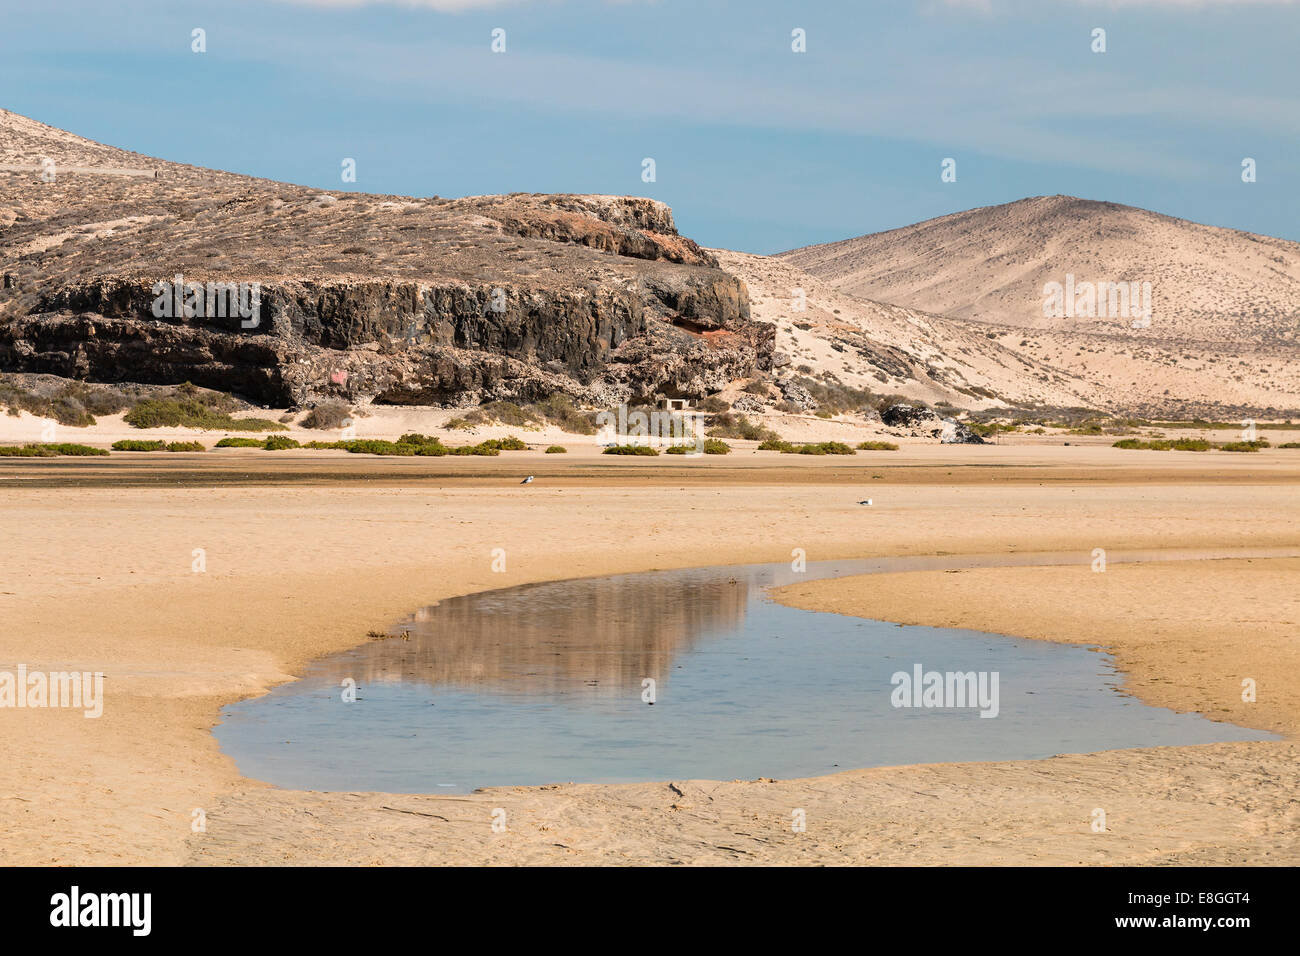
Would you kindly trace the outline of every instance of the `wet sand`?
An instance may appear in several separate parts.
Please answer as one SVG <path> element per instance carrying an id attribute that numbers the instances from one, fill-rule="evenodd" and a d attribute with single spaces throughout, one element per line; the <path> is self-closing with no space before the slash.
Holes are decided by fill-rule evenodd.
<path id="1" fill-rule="evenodd" d="M 796 585 L 781 599 L 850 613 L 1110 646 L 1141 699 L 1287 734 L 1287 741 L 1115 752 L 1023 762 L 875 769 L 791 782 L 694 782 L 495 790 L 461 797 L 280 791 L 241 778 L 209 732 L 221 706 L 289 679 L 311 659 L 356 645 L 414 609 L 444 597 L 525 582 L 665 568 L 788 560 L 796 547 L 810 558 L 1148 548 L 1300 547 L 1300 456 L 1275 450 L 1250 456 L 1143 455 L 1102 448 L 941 448 L 909 449 L 887 463 L 864 454 L 841 462 L 741 463 L 737 456 L 688 463 L 641 462 L 609 465 L 592 455 L 556 464 L 535 453 L 480 461 L 420 463 L 341 456 L 327 467 L 307 452 L 267 461 L 268 453 L 75 462 L 0 462 L 0 667 L 104 670 L 108 702 L 97 721 L 65 710 L 0 710 L 0 859 L 7 863 L 847 863 L 1294 863 L 1300 860 L 1296 729 L 1294 560 L 1211 561 L 1135 567 L 1000 570 L 896 575 L 878 590 L 847 581 Z M 1259 703 L 1237 703 L 1240 675 L 1261 675 Z M 1106 808 L 1109 832 L 1090 831 L 1094 808 Z M 491 571 L 492 548 L 506 548 L 507 572 Z M 795 808 L 807 811 L 807 833 L 790 832 Z M 492 831 L 493 809 L 506 810 L 507 832 Z M 196 808 L 206 816 L 206 832 L 191 831 Z M 202 549 L 206 571 L 193 573 L 194 549 Z M 416 465 L 444 470 L 414 481 Z"/>

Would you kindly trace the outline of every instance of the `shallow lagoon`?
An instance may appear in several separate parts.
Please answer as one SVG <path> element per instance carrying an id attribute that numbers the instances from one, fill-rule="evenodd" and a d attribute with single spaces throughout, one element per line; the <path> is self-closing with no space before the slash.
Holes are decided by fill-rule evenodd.
<path id="1" fill-rule="evenodd" d="M 317 661 L 300 679 L 226 709 L 216 737 L 247 776 L 294 789 L 456 793 L 495 785 L 813 776 L 858 767 L 934 762 L 1009 760 L 1122 748 L 1270 739 L 1273 735 L 1145 705 L 1120 691 L 1109 656 L 1090 649 L 961 630 L 911 627 L 783 607 L 767 597 L 766 587 L 812 578 L 882 571 L 1087 561 L 1071 556 L 881 559 L 816 563 L 797 575 L 785 564 L 666 571 L 528 585 L 450 599 L 420 611 L 392 631 L 398 636 Z M 997 674 L 997 717 L 982 717 L 979 707 L 895 707 L 896 672 L 913 673 L 918 664 L 926 671 Z M 356 681 L 356 702 L 343 701 L 346 680 Z"/>

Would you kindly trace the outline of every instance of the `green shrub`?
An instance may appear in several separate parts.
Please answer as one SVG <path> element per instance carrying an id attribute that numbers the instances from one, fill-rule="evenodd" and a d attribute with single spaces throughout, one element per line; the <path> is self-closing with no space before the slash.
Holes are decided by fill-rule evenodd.
<path id="1" fill-rule="evenodd" d="M 1289 442 L 1278 445 L 1279 448 L 1288 449 L 1296 449 L 1300 448 L 1300 442 Z"/>
<path id="2" fill-rule="evenodd" d="M 1257 452 L 1262 448 L 1271 447 L 1269 442 L 1260 440 L 1255 441 L 1243 441 L 1224 443 L 1217 446 L 1219 450 L 1226 452 L 1241 453 L 1250 453 Z"/>
<path id="3" fill-rule="evenodd" d="M 234 431 L 287 431 L 286 425 L 259 418 L 235 419 L 227 413 L 216 410 L 196 399 L 147 399 L 141 401 L 124 416 L 124 421 L 136 428 L 177 427 L 191 427 L 209 430 L 222 429 Z"/>
<path id="4" fill-rule="evenodd" d="M 658 456 L 659 451 L 651 447 L 643 445 L 616 445 L 608 447 L 603 450 L 603 454 L 612 455 L 653 456 Z"/>
<path id="5" fill-rule="evenodd" d="M 696 444 L 675 445 L 665 449 L 667 454 L 684 455 L 692 455 L 701 453 L 711 455 L 722 455 L 729 454 L 732 449 L 726 442 L 715 438 L 706 438 L 702 445 Z"/>
<path id="6" fill-rule="evenodd" d="M 226 437 L 221 439 L 216 443 L 215 447 L 221 448 L 230 447 L 249 447 L 262 448 L 264 443 L 263 440 L 251 438 L 239 437 Z"/>
<path id="7" fill-rule="evenodd" d="M 53 443 L 44 446 L 54 450 L 60 456 L 108 456 L 110 451 L 80 444 L 72 443 Z"/>
<path id="8" fill-rule="evenodd" d="M 567 449 L 565 447 L 557 445 L 551 445 L 545 450 L 545 454 L 560 454 L 567 453 Z"/>
<path id="9" fill-rule="evenodd" d="M 180 441 L 167 443 L 165 451 L 170 452 L 202 452 L 206 451 L 206 447 L 200 442 L 195 441 L 189 442 L 181 442 Z"/>
<path id="10" fill-rule="evenodd" d="M 47 457 L 68 456 L 75 457 L 108 456 L 110 451 L 74 443 L 30 443 L 20 447 L 10 446 L 0 447 L 0 456 L 11 457 Z"/>
<path id="11" fill-rule="evenodd" d="M 490 439 L 480 443 L 481 446 L 498 450 L 527 450 L 527 444 L 523 441 L 514 436 L 509 436 L 503 439 Z"/>
<path id="12" fill-rule="evenodd" d="M 384 440 L 370 439 L 354 440 L 339 443 L 348 453 L 361 454 L 405 456 L 415 456 L 418 446 L 411 444 L 396 443 Z"/>
<path id="13" fill-rule="evenodd" d="M 474 427 L 472 423 L 465 418 L 461 417 L 456 417 L 448 420 L 444 425 L 445 428 L 456 430 L 470 430 Z"/>
<path id="14" fill-rule="evenodd" d="M 1213 447 L 1209 441 L 1202 439 L 1191 439 L 1183 438 L 1172 441 L 1172 449 L 1182 451 L 1205 452 L 1210 450 Z"/>
<path id="15" fill-rule="evenodd" d="M 807 455 L 854 455 L 855 451 L 849 445 L 836 441 L 817 443 L 807 443 L 797 447 L 796 453 Z"/>
<path id="16" fill-rule="evenodd" d="M 1134 438 L 1128 438 L 1115 442 L 1112 447 L 1123 449 L 1131 449 L 1166 451 L 1173 449 L 1173 443 L 1165 440 L 1156 440 L 1146 441 Z"/>
<path id="17" fill-rule="evenodd" d="M 266 438 L 262 446 L 264 450 L 271 451 L 294 449 L 301 447 L 297 440 L 284 436 L 277 435 Z"/>
<path id="18" fill-rule="evenodd" d="M 884 451 L 895 451 L 899 449 L 899 445 L 895 443 L 886 441 L 862 441 L 855 447 L 859 450 Z"/>
<path id="19" fill-rule="evenodd" d="M 165 450 L 166 443 L 160 440 L 120 440 L 113 443 L 111 447 L 113 451 L 138 452 L 153 452 Z"/>
<path id="20" fill-rule="evenodd" d="M 793 453 L 796 447 L 791 443 L 778 438 L 772 438 L 764 441 L 758 446 L 758 450 L 763 451 L 775 451 L 783 453 Z"/>

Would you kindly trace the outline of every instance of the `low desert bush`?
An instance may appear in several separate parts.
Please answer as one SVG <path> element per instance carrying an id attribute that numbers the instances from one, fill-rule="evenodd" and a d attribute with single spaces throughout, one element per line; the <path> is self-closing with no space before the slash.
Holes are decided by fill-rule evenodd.
<path id="1" fill-rule="evenodd" d="M 75 457 L 108 456 L 110 451 L 74 443 L 30 443 L 22 446 L 14 446 L 0 447 L 0 456 L 11 457 L 51 457 L 66 456 Z"/>
<path id="2" fill-rule="evenodd" d="M 297 440 L 284 436 L 268 436 L 262 444 L 263 450 L 272 451 L 286 450 L 300 448 L 301 446 Z"/>
<path id="3" fill-rule="evenodd" d="M 113 443 L 111 447 L 113 451 L 136 452 L 153 452 L 165 450 L 166 443 L 160 440 L 120 440 Z"/>
<path id="4" fill-rule="evenodd" d="M 255 418 L 236 419 L 196 399 L 145 399 L 136 404 L 124 417 L 125 422 L 136 428 L 175 427 L 190 427 L 212 430 L 221 429 L 235 431 L 283 431 L 287 429 L 285 425 L 265 419 Z"/>
<path id="5" fill-rule="evenodd" d="M 318 405 L 309 411 L 300 423 L 301 427 L 308 429 L 319 430 L 334 429 L 344 427 L 344 423 L 350 421 L 353 412 L 348 405 L 339 403 L 326 403 Z"/>
<path id="6" fill-rule="evenodd" d="M 649 446 L 641 445 L 616 445 L 608 447 L 603 450 L 603 454 L 612 455 L 653 456 L 658 456 L 659 451 Z"/>

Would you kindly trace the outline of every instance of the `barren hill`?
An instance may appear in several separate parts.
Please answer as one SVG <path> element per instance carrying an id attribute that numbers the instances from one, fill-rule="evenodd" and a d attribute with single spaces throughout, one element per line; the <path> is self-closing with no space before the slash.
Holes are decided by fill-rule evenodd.
<path id="1" fill-rule="evenodd" d="M 1071 405 L 1087 401 L 1086 389 L 1061 372 L 921 311 L 858 302 L 791 266 L 770 258 L 706 250 L 677 232 L 669 208 L 655 200 L 610 196 L 509 194 L 449 200 L 322 191 L 163 161 L 90 141 L 15 114 L 0 112 L 0 368 L 98 380 L 172 384 L 189 381 L 270 403 L 308 403 L 330 399 L 401 404 L 467 404 L 497 398 L 529 399 L 558 390 L 598 404 L 658 396 L 702 397 L 759 374 L 790 395 L 797 379 L 977 407 L 1005 400 Z M 791 312 L 781 288 L 807 287 L 806 311 Z M 250 320 L 245 286 L 257 289 L 258 317 Z M 749 283 L 758 283 L 759 314 L 751 315 Z"/>
<path id="2" fill-rule="evenodd" d="M 98 381 L 204 385 L 272 405 L 331 401 L 460 406 L 495 399 L 531 400 L 558 391 L 601 405 L 660 397 L 702 398 L 757 376 L 771 380 L 786 400 L 810 409 L 801 380 L 966 407 L 1080 405 L 1141 413 L 1267 413 L 1300 408 L 1300 365 L 1294 343 L 1300 254 L 1295 243 L 1200 226 L 1121 206 L 1055 197 L 972 211 L 888 233 L 767 257 L 705 249 L 677 232 L 670 208 L 651 199 L 618 196 L 513 194 L 449 199 L 325 191 L 163 161 L 88 140 L 0 110 L 0 371 L 37 372 Z M 1086 280 L 1152 282 L 1153 321 L 1141 329 L 1124 319 L 1043 318 L 1042 283 Z"/>
<path id="3" fill-rule="evenodd" d="M 272 403 L 297 403 L 328 398 L 410 404 L 471 402 L 496 398 L 530 399 L 559 390 L 600 403 L 663 395 L 702 396 L 769 364 L 774 330 L 750 319 L 747 289 L 706 251 L 676 232 L 669 207 L 653 200 L 624 197 L 519 194 L 450 200 L 322 191 L 160 161 L 88 141 L 14 114 L 2 113 L 0 128 L 0 368 L 98 380 L 200 384 Z"/>
<path id="4" fill-rule="evenodd" d="M 753 318 L 776 325 L 774 369 L 885 394 L 897 394 L 934 404 L 943 402 L 969 409 L 1005 404 L 1032 406 L 1103 407 L 1105 396 L 1088 382 L 1030 356 L 1026 356 L 961 323 L 931 314 L 852 296 L 780 258 L 714 250 L 724 268 L 742 278 L 750 291 Z"/>
<path id="5" fill-rule="evenodd" d="M 1300 403 L 1300 243 L 1198 224 L 1118 204 L 1053 195 L 975 209 L 899 229 L 786 252 L 779 257 L 847 294 L 941 314 L 1019 353 L 1083 381 L 1098 404 L 1116 411 L 1157 414 L 1264 414 L 1293 412 Z M 1150 314 L 1142 310 L 1145 283 L 1150 289 Z"/>
<path id="6" fill-rule="evenodd" d="M 1053 195 L 970 210 L 886 232 L 787 252 L 782 257 L 850 293 L 965 319 L 1032 328 L 1147 333 L 1190 341 L 1295 341 L 1300 317 L 1300 243 L 1198 224 L 1133 207 Z M 1043 287 L 1050 282 L 1065 283 L 1068 274 L 1077 282 L 1152 283 L 1151 329 L 1135 331 L 1124 317 L 1045 317 Z"/>

